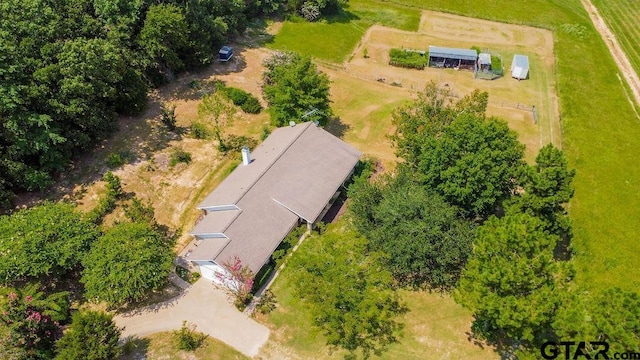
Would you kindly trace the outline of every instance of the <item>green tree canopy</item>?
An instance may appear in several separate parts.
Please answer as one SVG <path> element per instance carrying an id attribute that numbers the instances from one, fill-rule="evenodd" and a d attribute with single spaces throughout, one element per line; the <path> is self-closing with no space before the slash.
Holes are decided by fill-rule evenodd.
<path id="1" fill-rule="evenodd" d="M 494 340 L 505 339 L 519 342 L 524 346 L 540 343 L 545 337 L 549 336 L 555 313 L 561 306 L 565 291 L 571 276 L 571 270 L 568 263 L 555 260 L 553 251 L 560 238 L 545 231 L 545 224 L 537 218 L 526 214 L 513 214 L 500 218 L 492 216 L 479 228 L 472 254 L 462 275 L 456 295 L 456 300 L 474 312 L 475 318 L 473 329 L 477 335 Z"/>
<path id="2" fill-rule="evenodd" d="M 263 90 L 265 98 L 269 104 L 273 125 L 278 126 L 285 126 L 291 121 L 301 122 L 308 121 L 317 121 L 324 126 L 332 115 L 329 96 L 329 79 L 327 75 L 320 72 L 310 58 L 301 56 L 295 53 L 279 53 L 266 60 L 264 64 L 267 69 L 263 75 Z"/>
<path id="3" fill-rule="evenodd" d="M 572 293 L 570 299 L 559 310 L 555 318 L 554 328 L 559 339 L 586 339 L 596 341 L 605 341 L 609 343 L 611 352 L 640 352 L 640 296 L 637 292 L 625 291 L 618 288 L 611 288 L 598 291 L 578 293 Z M 591 355 L 595 355 L 598 349 L 586 349 Z"/>
<path id="4" fill-rule="evenodd" d="M 517 139 L 517 134 L 509 129 L 505 122 L 494 118 L 486 120 L 471 114 L 463 114 L 457 118 L 436 137 L 427 137 L 422 147 L 418 167 L 418 178 L 424 185 L 437 191 L 449 202 L 460 207 L 472 216 L 484 217 L 493 212 L 502 201 L 511 196 L 517 186 L 517 178 L 523 165 L 524 147 Z"/>
<path id="5" fill-rule="evenodd" d="M 292 259 L 291 267 L 293 271 L 296 294 L 308 304 L 313 320 L 314 325 L 321 329 L 329 345 L 346 349 L 353 355 L 359 350 L 365 355 L 382 353 L 387 346 L 396 341 L 401 326 L 396 317 L 405 310 L 391 287 L 392 280 L 391 275 L 382 265 L 380 261 L 381 254 L 376 252 L 367 253 L 367 241 L 353 231 L 340 232 L 330 229 L 319 238 L 308 239 Z"/>
<path id="6" fill-rule="evenodd" d="M 94 225 L 83 219 L 81 215 L 72 205 L 63 203 L 47 203 L 25 210 L 19 211 L 9 216 L 0 216 L 0 280 L 11 282 L 28 278 L 40 278 L 47 275 L 58 280 L 71 270 L 77 267 L 88 252 L 91 245 L 98 236 L 99 232 Z"/>
<path id="7" fill-rule="evenodd" d="M 179 53 L 181 49 L 185 48 L 187 44 L 187 24 L 182 10 L 178 6 L 167 4 L 151 5 L 145 17 L 144 26 L 140 34 L 139 43 L 144 50 L 149 64 L 158 66 L 158 71 L 165 74 L 169 79 L 173 77 L 172 72 L 182 69 L 184 65 Z"/>
<path id="8" fill-rule="evenodd" d="M 64 333 L 61 339 L 57 341 L 56 346 L 57 354 L 55 360 L 75 360 L 79 359 L 94 360 L 108 360 L 117 359 L 120 353 L 120 348 L 118 343 L 121 331 L 112 320 L 113 316 L 102 312 L 89 310 L 74 314 L 71 325 Z"/>
<path id="9" fill-rule="evenodd" d="M 540 218 L 546 222 L 548 230 L 558 235 L 570 235 L 571 226 L 564 207 L 569 201 L 573 195 L 573 190 L 571 183 L 575 175 L 575 170 L 569 169 L 567 161 L 562 151 L 549 144 L 541 149 L 537 157 L 535 165 L 525 167 L 520 181 L 524 191 L 514 198 L 512 202 L 513 208 L 508 211 L 526 212 Z"/>
<path id="10" fill-rule="evenodd" d="M 349 193 L 352 199 L 349 209 L 354 218 L 354 224 L 370 241 L 371 248 L 388 254 L 383 261 L 396 279 L 402 284 L 416 288 L 427 287 L 445 290 L 454 286 L 469 256 L 474 236 L 474 228 L 469 222 L 459 218 L 457 209 L 443 200 L 441 196 L 431 193 L 424 188 L 403 177 L 397 178 L 388 177 L 383 181 L 371 184 L 366 182 L 352 187 Z"/>
<path id="11" fill-rule="evenodd" d="M 168 275 L 172 267 L 173 255 L 172 244 L 148 224 L 122 222 L 111 228 L 93 244 L 91 250 L 83 262 L 84 268 L 81 281 L 85 284 L 86 298 L 95 301 L 104 301 L 113 306 L 118 306 L 133 301 L 141 301 L 150 291 L 159 289 L 166 283 Z"/>

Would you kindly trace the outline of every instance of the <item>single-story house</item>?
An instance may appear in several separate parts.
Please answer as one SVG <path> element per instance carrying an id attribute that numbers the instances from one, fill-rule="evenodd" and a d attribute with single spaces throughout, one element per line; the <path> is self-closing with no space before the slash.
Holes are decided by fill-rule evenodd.
<path id="1" fill-rule="evenodd" d="M 185 258 L 198 266 L 203 277 L 216 281 L 225 273 L 223 264 L 237 257 L 256 274 L 269 260 L 273 252 L 293 228 L 304 223 L 311 227 L 324 216 L 352 173 L 362 153 L 310 121 L 277 129 L 254 150 L 242 149 L 243 162 L 211 193 L 198 206 L 203 216 L 190 233 L 196 238 L 195 246 L 186 253 Z"/>
<path id="2" fill-rule="evenodd" d="M 233 54 L 233 48 L 229 46 L 223 46 L 219 51 L 219 60 L 223 62 L 229 61 L 232 58 Z"/>
<path id="3" fill-rule="evenodd" d="M 513 58 L 513 63 L 512 61 L 511 69 L 512 77 L 519 80 L 526 79 L 528 78 L 529 66 L 529 61 L 527 56 L 523 55 L 515 54 Z"/>

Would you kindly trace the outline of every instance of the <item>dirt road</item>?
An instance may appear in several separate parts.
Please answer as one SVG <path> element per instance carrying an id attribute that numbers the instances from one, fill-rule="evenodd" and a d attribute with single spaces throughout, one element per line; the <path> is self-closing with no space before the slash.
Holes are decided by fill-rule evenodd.
<path id="1" fill-rule="evenodd" d="M 608 27 L 596 8 L 591 2 L 590 0 L 582 0 L 582 3 L 590 17 L 595 27 L 605 42 L 609 49 L 624 78 L 625 78 L 632 91 L 636 104 L 640 105 L 640 78 L 633 68 L 631 64 L 615 36 Z"/>

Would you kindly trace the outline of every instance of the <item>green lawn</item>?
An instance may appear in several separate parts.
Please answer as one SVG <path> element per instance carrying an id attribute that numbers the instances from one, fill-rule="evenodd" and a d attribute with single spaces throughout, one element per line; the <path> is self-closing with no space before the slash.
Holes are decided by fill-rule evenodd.
<path id="1" fill-rule="evenodd" d="M 636 72 L 640 75 L 640 3 L 636 0 L 593 0 L 593 2 L 611 30 L 614 32 L 618 40 L 629 59 Z"/>
<path id="2" fill-rule="evenodd" d="M 326 60 L 341 61 L 346 58 L 357 42 L 356 33 L 362 33 L 368 21 L 363 17 L 387 6 L 400 13 L 410 14 L 402 6 L 414 9 L 431 9 L 491 20 L 528 25 L 554 30 L 558 83 L 563 131 L 563 146 L 571 164 L 578 172 L 574 182 L 575 194 L 569 209 L 574 225 L 573 244 L 576 256 L 577 280 L 580 285 L 593 288 L 616 286 L 634 290 L 640 288 L 640 270 L 635 255 L 640 253 L 640 234 L 637 230 L 640 217 L 640 168 L 636 159 L 640 151 L 640 121 L 624 93 L 624 88 L 617 76 L 617 68 L 605 44 L 593 27 L 579 0 L 531 0 L 514 6 L 511 1 L 499 0 L 488 2 L 453 2 L 446 0 L 396 0 L 390 1 L 360 0 L 351 4 L 350 12 L 363 15 L 359 19 L 334 25 L 328 23 L 314 24 L 300 24 L 286 23 L 272 45 L 281 47 L 285 44 L 291 44 L 290 48 Z M 330 47 L 337 33 L 350 40 L 338 49 L 336 45 L 330 54 L 323 54 L 318 44 Z M 316 29 L 305 34 L 305 44 L 291 45 L 292 29 Z M 340 27 L 355 26 L 350 31 Z"/>
<path id="3" fill-rule="evenodd" d="M 295 21 L 286 21 L 279 33 L 271 43 L 267 44 L 269 48 L 281 50 L 294 51 L 322 60 L 340 63 L 345 60 L 358 43 L 370 25 L 378 23 L 407 30 L 417 30 L 420 18 L 419 11 L 401 6 L 372 4 L 365 0 L 350 1 L 350 6 L 340 14 L 311 24 L 301 19 L 291 19 Z"/>
<path id="4" fill-rule="evenodd" d="M 390 346 L 380 359 L 404 359 L 408 360 L 437 359 L 497 359 L 498 355 L 492 349 L 476 345 L 467 337 L 472 319 L 471 313 L 456 303 L 452 298 L 434 293 L 424 292 L 400 291 L 401 297 L 409 309 L 402 319 L 405 326 L 402 337 L 399 342 Z M 318 359 L 342 359 L 346 353 L 342 351 L 333 352 L 326 346 L 324 337 L 315 330 L 311 324 L 311 316 L 305 305 L 294 293 L 294 287 L 291 283 L 292 268 L 285 267 L 271 289 L 276 296 L 278 303 L 277 309 L 268 316 L 268 323 L 272 331 L 271 337 L 262 354 L 266 358 L 277 358 L 282 355 L 276 350 L 284 348 L 295 353 L 291 358 Z M 323 241 L 318 235 L 307 238 L 294 255 L 308 250 L 311 242 Z M 329 227 L 328 231 L 341 231 L 342 219 L 339 224 Z"/>
<path id="5" fill-rule="evenodd" d="M 177 343 L 172 332 L 159 332 L 143 338 L 136 339 L 130 344 L 125 345 L 126 352 L 120 360 L 146 359 L 153 360 L 236 360 L 245 360 L 249 358 L 222 342 L 214 338 L 208 337 L 199 348 L 192 352 L 184 351 L 177 349 Z"/>

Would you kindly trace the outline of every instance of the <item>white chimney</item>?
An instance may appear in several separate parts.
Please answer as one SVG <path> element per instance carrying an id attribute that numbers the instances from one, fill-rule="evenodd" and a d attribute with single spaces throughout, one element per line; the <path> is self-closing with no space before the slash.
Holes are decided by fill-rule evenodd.
<path id="1" fill-rule="evenodd" d="M 289 122 L 290 127 L 294 127 L 296 124 L 296 122 L 292 120 L 292 121 Z"/>
<path id="2" fill-rule="evenodd" d="M 247 146 L 243 146 L 242 150 L 241 151 L 242 155 L 242 159 L 243 165 L 248 165 L 251 163 L 252 159 L 251 160 L 250 150 Z"/>

